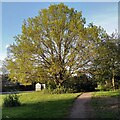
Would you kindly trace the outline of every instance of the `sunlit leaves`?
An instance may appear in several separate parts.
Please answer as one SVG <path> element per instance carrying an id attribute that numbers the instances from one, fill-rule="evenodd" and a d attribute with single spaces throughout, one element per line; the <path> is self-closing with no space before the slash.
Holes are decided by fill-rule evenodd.
<path id="1" fill-rule="evenodd" d="M 8 61 L 8 68 L 10 71 L 10 75 L 11 79 L 15 78 L 19 81 L 40 81 L 45 82 L 49 80 L 57 81 L 56 82 L 57 84 L 62 83 L 68 77 L 70 77 L 80 72 L 86 72 L 86 68 L 88 70 L 94 61 L 95 56 L 96 58 L 96 48 L 100 45 L 98 45 L 101 40 L 102 33 L 103 34 L 105 34 L 102 29 L 92 24 L 87 27 L 85 27 L 85 22 L 86 24 L 85 18 L 82 17 L 82 12 L 79 12 L 73 8 L 69 8 L 63 4 L 61 3 L 62 4 L 54 5 L 50 5 L 49 8 L 40 10 L 38 16 L 25 20 L 22 26 L 22 33 L 19 35 L 15 37 L 16 41 L 16 44 L 15 44 L 11 47 L 14 59 L 14 63 L 11 57 L 10 64 Z M 18 74 L 15 73 L 17 72 Z"/>

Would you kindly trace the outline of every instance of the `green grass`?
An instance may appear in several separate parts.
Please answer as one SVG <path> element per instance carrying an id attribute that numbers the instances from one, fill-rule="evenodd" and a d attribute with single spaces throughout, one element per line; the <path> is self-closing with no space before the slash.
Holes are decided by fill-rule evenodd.
<path id="1" fill-rule="evenodd" d="M 22 106 L 9 108 L 3 108 L 2 113 L 3 118 L 8 118 L 6 117 L 13 118 L 62 118 L 67 116 L 70 108 L 72 106 L 74 99 L 81 93 L 67 94 L 44 94 L 40 92 L 32 92 L 30 93 L 25 93 L 17 94 L 20 96 L 20 100 L 22 104 Z M 4 96 L 6 95 L 2 95 L 2 98 L 6 97 Z M 3 98 L 2 101 L 3 103 Z"/>
<path id="2" fill-rule="evenodd" d="M 120 113 L 119 115 L 120 109 L 120 91 L 118 90 L 116 91 L 112 91 L 98 92 L 94 92 L 93 95 L 91 103 L 94 109 L 96 114 L 96 118 L 111 118 L 115 119 L 120 118 Z"/>

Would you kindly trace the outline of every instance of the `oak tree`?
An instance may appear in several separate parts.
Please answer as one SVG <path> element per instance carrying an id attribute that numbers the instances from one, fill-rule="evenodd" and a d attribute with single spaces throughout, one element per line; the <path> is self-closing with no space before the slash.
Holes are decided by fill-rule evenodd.
<path id="1" fill-rule="evenodd" d="M 50 5 L 48 9 L 44 9 L 40 10 L 38 15 L 33 18 L 29 18 L 23 22 L 22 29 L 22 33 L 16 36 L 15 38 L 16 42 L 10 47 L 11 51 L 11 56 L 8 60 L 8 64 L 7 67 L 9 71 L 9 76 L 12 80 L 22 82 L 29 82 L 38 81 L 45 82 L 54 81 L 56 85 L 57 84 L 60 84 L 68 78 L 78 74 L 81 72 L 82 73 L 90 73 L 89 69 L 92 64 L 94 60 L 94 57 L 96 57 L 95 49 L 97 48 L 98 44 L 101 40 L 102 37 L 106 37 L 106 33 L 100 28 L 102 27 L 98 27 L 90 23 L 87 27 L 86 24 L 85 18 L 82 17 L 82 12 L 80 12 L 74 9 L 75 8 L 70 8 L 61 3 L 61 4 L 54 5 Z"/>

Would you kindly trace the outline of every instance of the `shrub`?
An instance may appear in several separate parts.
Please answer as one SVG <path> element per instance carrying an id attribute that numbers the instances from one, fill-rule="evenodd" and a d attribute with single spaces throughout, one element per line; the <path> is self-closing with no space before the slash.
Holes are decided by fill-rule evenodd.
<path id="1" fill-rule="evenodd" d="M 74 89 L 70 88 L 66 88 L 63 86 L 57 86 L 54 90 L 52 87 L 52 90 L 49 86 L 47 89 L 43 89 L 41 92 L 45 94 L 56 94 L 69 93 L 75 93 L 76 91 Z"/>
<path id="2" fill-rule="evenodd" d="M 67 90 L 62 86 L 56 86 L 58 87 L 51 92 L 54 94 L 59 94 L 66 93 Z"/>
<path id="3" fill-rule="evenodd" d="M 46 94 L 48 93 L 51 94 L 59 94 L 66 93 L 66 89 L 65 88 L 61 86 L 57 86 L 55 89 L 51 89 L 50 87 L 46 89 L 43 89 L 42 92 Z"/>
<path id="4" fill-rule="evenodd" d="M 20 106 L 21 105 L 19 100 L 19 96 L 16 94 L 10 94 L 4 98 L 3 106 L 6 107 L 11 107 Z"/>
<path id="5" fill-rule="evenodd" d="M 54 91 L 49 88 L 45 88 L 47 89 L 43 89 L 41 92 L 41 93 L 46 94 L 52 94 L 52 91 Z"/>
<path id="6" fill-rule="evenodd" d="M 97 86 L 97 82 L 94 80 L 93 80 L 85 75 L 80 75 L 82 76 L 75 76 L 67 79 L 62 83 L 60 84 L 62 85 L 57 85 L 53 82 L 51 82 L 47 83 L 47 88 L 48 89 L 44 90 L 44 93 L 58 94 L 67 93 L 73 93 L 82 92 L 95 91 L 95 89 Z"/>
<path id="7" fill-rule="evenodd" d="M 101 91 L 109 91 L 113 89 L 111 84 L 100 84 L 99 86 L 98 84 L 98 89 Z"/>
<path id="8" fill-rule="evenodd" d="M 71 78 L 65 81 L 64 80 L 63 86 L 68 89 L 68 92 L 70 88 L 71 90 L 71 92 L 89 92 L 87 91 L 91 92 L 89 91 L 95 91 L 95 89 L 97 86 L 97 84 L 95 80 L 89 79 L 85 78 L 87 79 L 84 79 L 80 77 L 76 77 L 78 76 Z"/>

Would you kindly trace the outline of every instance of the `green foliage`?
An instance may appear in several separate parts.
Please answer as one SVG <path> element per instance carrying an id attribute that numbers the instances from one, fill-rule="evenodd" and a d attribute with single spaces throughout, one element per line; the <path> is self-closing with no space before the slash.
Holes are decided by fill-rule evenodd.
<path id="1" fill-rule="evenodd" d="M 47 89 L 43 89 L 42 92 L 46 94 L 57 94 L 70 93 L 75 93 L 76 91 L 74 89 L 70 88 L 66 88 L 63 86 L 56 86 L 56 88 L 52 89 L 49 87 Z"/>
<path id="2" fill-rule="evenodd" d="M 80 77 L 76 76 L 66 80 L 61 84 L 57 85 L 53 82 L 49 82 L 47 85 L 47 88 L 42 91 L 44 93 L 56 94 L 69 93 L 85 92 L 86 91 L 95 91 L 95 89 L 97 86 L 97 85 L 96 81 L 93 80 L 84 74 L 85 75 L 78 76 Z"/>
<path id="3" fill-rule="evenodd" d="M 80 72 L 88 73 L 88 70 L 92 64 L 95 56 L 96 56 L 95 49 L 97 48 L 97 44 L 101 41 L 101 37 L 106 39 L 106 32 L 100 27 L 94 26 L 96 25 L 91 24 L 87 27 L 85 27 L 86 22 L 84 17 L 83 19 L 82 14 L 82 12 L 77 11 L 73 8 L 70 8 L 62 3 L 55 5 L 51 5 L 46 9 L 44 9 L 40 10 L 38 16 L 25 20 L 22 26 L 22 33 L 18 35 L 15 37 L 16 43 L 10 46 L 11 51 L 12 55 L 11 56 L 7 61 L 7 67 L 10 73 L 9 76 L 12 80 L 21 82 L 22 83 L 28 82 L 33 82 L 33 81 L 45 83 L 49 81 L 54 81 L 56 85 L 62 84 L 65 80 Z"/>
<path id="4" fill-rule="evenodd" d="M 98 90 L 103 91 L 109 91 L 113 89 L 112 85 L 109 83 L 110 84 L 106 84 L 98 85 Z"/>
<path id="5" fill-rule="evenodd" d="M 64 87 L 68 89 L 72 89 L 73 92 L 77 92 L 90 91 L 94 91 L 97 86 L 97 85 L 96 81 L 91 79 L 92 78 L 88 78 L 86 75 L 82 75 L 78 77 L 76 76 L 67 80 L 63 83 Z"/>
<path id="6" fill-rule="evenodd" d="M 14 107 L 22 105 L 21 104 L 19 100 L 19 96 L 16 94 L 10 94 L 4 98 L 3 106 L 6 107 Z"/>
<path id="7" fill-rule="evenodd" d="M 105 83 L 105 82 L 108 78 L 110 83 L 111 81 L 111 85 L 114 89 L 116 88 L 116 84 L 118 83 L 115 79 L 115 77 L 119 76 L 120 66 L 120 60 L 119 55 L 120 47 L 120 43 L 117 33 L 115 33 L 110 36 L 109 36 L 99 44 L 98 48 L 96 52 L 97 52 L 97 57 L 95 58 L 94 65 L 94 71 L 95 79 L 97 79 L 101 85 L 101 83 Z M 105 85 L 104 87 L 106 87 Z"/>
<path id="8" fill-rule="evenodd" d="M 56 89 L 57 86 L 55 82 L 53 81 L 48 81 L 50 82 L 47 82 L 46 86 L 47 84 L 46 88 L 47 86 L 47 89 L 52 90 Z"/>
<path id="9" fill-rule="evenodd" d="M 51 92 L 54 94 L 59 94 L 66 93 L 66 89 L 62 86 L 56 86 L 58 87 Z"/>
<path id="10" fill-rule="evenodd" d="M 110 37 L 103 28 L 95 25 L 91 23 L 86 27 L 86 22 L 84 17 L 82 16 L 82 12 L 77 11 L 73 8 L 70 8 L 62 3 L 59 4 L 51 5 L 46 9 L 42 9 L 37 16 L 33 18 L 29 18 L 23 22 L 22 29 L 22 33 L 16 36 L 15 37 L 15 41 L 17 42 L 10 46 L 11 56 L 7 60 L 7 68 L 9 71 L 9 78 L 16 82 L 25 83 L 30 82 L 30 83 L 34 82 L 49 83 L 55 83 L 55 87 L 53 84 L 51 87 L 56 88 L 56 85 L 62 84 L 65 81 L 69 79 L 76 75 L 79 76 L 79 73 L 89 74 L 92 78 L 92 80 L 97 80 L 101 83 L 108 79 L 110 80 L 114 89 L 115 85 L 114 81 L 115 76 L 119 76 L 120 66 L 120 45 L 119 38 L 113 33 Z M 85 82 L 84 84 L 85 89 L 90 86 L 93 86 L 94 82 L 88 81 L 88 87 Z M 77 84 L 77 92 L 80 88 Z M 93 89 L 92 87 L 88 90 Z M 77 83 L 72 83 L 75 84 Z M 70 88 L 73 89 L 75 88 Z"/>

